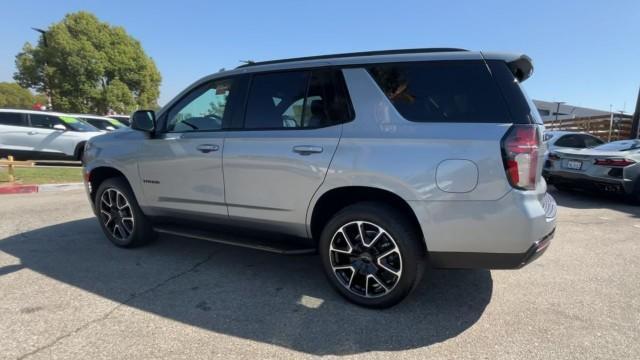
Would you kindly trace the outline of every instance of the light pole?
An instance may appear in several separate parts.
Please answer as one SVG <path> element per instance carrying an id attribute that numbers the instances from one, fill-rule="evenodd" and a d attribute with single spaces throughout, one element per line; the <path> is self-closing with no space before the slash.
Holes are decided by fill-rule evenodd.
<path id="1" fill-rule="evenodd" d="M 52 109 L 52 100 L 51 91 L 49 85 L 49 81 L 47 72 L 48 68 L 48 64 L 46 60 L 46 55 L 45 58 L 44 64 L 45 68 L 44 73 L 45 89 L 45 93 L 47 97 L 47 110 L 51 111 Z M 48 49 L 47 35 L 47 31 L 38 28 L 32 27 L 33 30 L 42 34 L 44 47 Z"/>
<path id="2" fill-rule="evenodd" d="M 560 107 L 561 104 L 565 104 L 565 102 L 555 102 L 557 106 L 556 105 L 555 117 L 555 121 L 557 128 L 557 130 L 560 130 L 560 124 L 558 120 L 559 111 Z"/>

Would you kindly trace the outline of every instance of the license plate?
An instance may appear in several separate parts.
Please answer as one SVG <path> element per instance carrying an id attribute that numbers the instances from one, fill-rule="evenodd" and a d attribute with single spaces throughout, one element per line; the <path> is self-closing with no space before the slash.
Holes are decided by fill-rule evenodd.
<path id="1" fill-rule="evenodd" d="M 582 166 L 582 161 L 574 160 L 568 160 L 566 166 L 567 168 L 576 170 L 580 170 Z"/>

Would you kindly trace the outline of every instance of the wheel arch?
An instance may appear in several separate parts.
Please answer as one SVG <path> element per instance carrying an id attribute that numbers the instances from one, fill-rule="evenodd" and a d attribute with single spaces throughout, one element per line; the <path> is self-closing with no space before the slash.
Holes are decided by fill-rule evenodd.
<path id="1" fill-rule="evenodd" d="M 419 234 L 421 246 L 424 252 L 427 253 L 426 238 L 423 232 L 418 219 L 415 213 L 407 201 L 396 194 L 388 190 L 374 187 L 364 186 L 344 186 L 331 189 L 321 194 L 309 209 L 308 222 L 308 229 L 310 237 L 317 242 L 324 227 L 333 215 L 345 207 L 360 202 L 377 202 L 386 204 L 391 206 L 403 213 L 415 228 L 416 233 Z"/>
<path id="2" fill-rule="evenodd" d="M 81 155 L 84 150 L 85 145 L 87 141 L 85 140 L 83 140 L 78 143 L 75 148 L 74 151 L 73 155 L 75 159 L 82 161 Z"/>
<path id="3" fill-rule="evenodd" d="M 96 192 L 101 184 L 106 180 L 110 178 L 119 177 L 123 179 L 127 183 L 131 189 L 133 189 L 132 185 L 124 174 L 124 173 L 117 169 L 113 167 L 107 166 L 99 166 L 94 168 L 89 172 L 89 176 L 87 181 L 89 182 L 91 191 L 90 194 L 92 202 L 95 202 L 95 198 Z"/>

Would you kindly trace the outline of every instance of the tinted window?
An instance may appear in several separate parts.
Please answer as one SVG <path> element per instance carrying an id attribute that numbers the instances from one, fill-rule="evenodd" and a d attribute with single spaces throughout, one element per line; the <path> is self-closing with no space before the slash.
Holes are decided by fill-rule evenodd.
<path id="1" fill-rule="evenodd" d="M 106 119 L 86 118 L 82 117 L 80 119 L 86 122 L 99 129 L 103 130 L 107 130 L 108 127 L 115 129 L 121 128 L 125 128 L 126 126 L 117 120 L 113 119 Z"/>
<path id="2" fill-rule="evenodd" d="M 260 74 L 256 75 L 252 79 L 245 117 L 245 128 L 254 129 L 272 129 L 301 127 L 305 96 L 310 74 L 309 72 L 285 72 L 281 73 Z"/>
<path id="3" fill-rule="evenodd" d="M 583 136 L 577 135 L 564 135 L 557 140 L 554 145 L 558 147 L 582 148 L 586 147 L 585 146 L 585 142 Z"/>
<path id="4" fill-rule="evenodd" d="M 598 138 L 592 136 L 586 135 L 582 135 L 585 146 L 586 147 L 590 148 L 603 144 L 604 142 Z"/>
<path id="5" fill-rule="evenodd" d="M 347 94 L 346 86 L 340 70 L 320 70 L 313 71 L 305 103 L 303 126 L 312 128 L 328 126 L 349 121 L 352 119 L 353 110 Z"/>
<path id="6" fill-rule="evenodd" d="M 26 118 L 24 114 L 20 113 L 16 113 L 0 112 L 0 125 L 26 126 Z"/>
<path id="7" fill-rule="evenodd" d="M 341 72 L 337 70 L 319 70 L 311 72 L 306 71 L 296 72 L 286 72 L 255 75 L 252 81 L 247 106 L 245 121 L 245 128 L 252 129 L 320 128 L 348 121 L 353 117 Z"/>
<path id="8" fill-rule="evenodd" d="M 85 122 L 74 117 L 68 116 L 57 116 L 46 114 L 31 114 L 29 115 L 32 127 L 51 129 L 54 129 L 54 125 L 62 125 L 65 129 L 82 132 L 94 132 L 99 130 L 91 125 Z"/>
<path id="9" fill-rule="evenodd" d="M 53 129 L 55 125 L 61 125 L 68 128 L 57 116 L 48 115 L 44 114 L 30 114 L 30 119 L 32 128 L 33 127 L 51 129 Z"/>
<path id="10" fill-rule="evenodd" d="M 402 116 L 411 121 L 422 122 L 469 122 L 498 123 L 512 122 L 501 94 L 483 62 L 477 61 L 448 61 L 446 62 L 427 62 L 377 65 L 369 68 L 371 74 L 384 93 Z"/>
<path id="11" fill-rule="evenodd" d="M 209 83 L 195 90 L 177 103 L 168 113 L 168 121 L 166 129 L 169 132 L 210 131 L 222 129 L 223 121 L 228 114 L 227 107 L 228 99 L 234 85 L 234 79 L 224 79 Z"/>
<path id="12" fill-rule="evenodd" d="M 514 123 L 521 123 L 525 124 L 532 123 L 537 123 L 542 124 L 541 116 L 546 110 L 536 110 L 535 104 L 528 98 L 524 90 L 507 65 L 504 61 L 494 60 L 486 61 L 491 71 L 493 77 L 505 101 L 510 114 Z M 549 115 L 547 111 L 546 115 Z"/>
<path id="13" fill-rule="evenodd" d="M 73 117 L 69 116 L 59 116 L 58 119 L 63 122 L 66 127 L 74 131 L 85 132 L 95 132 L 99 130 L 92 125 L 78 118 Z"/>

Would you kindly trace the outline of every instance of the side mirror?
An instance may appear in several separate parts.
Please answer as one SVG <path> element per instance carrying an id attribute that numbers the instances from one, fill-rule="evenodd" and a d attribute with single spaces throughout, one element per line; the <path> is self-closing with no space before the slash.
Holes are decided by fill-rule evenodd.
<path id="1" fill-rule="evenodd" d="M 154 133 L 156 123 L 155 112 L 151 110 L 139 110 L 134 112 L 131 118 L 131 128 L 133 129 L 142 131 L 150 133 Z"/>
<path id="2" fill-rule="evenodd" d="M 53 124 L 53 129 L 56 130 L 65 131 L 68 129 L 63 125 L 59 124 L 55 124 L 54 126 Z"/>

